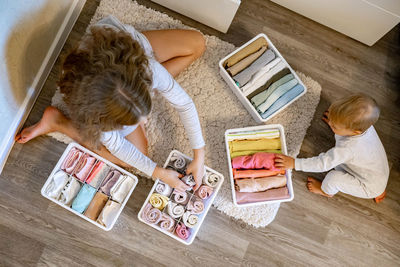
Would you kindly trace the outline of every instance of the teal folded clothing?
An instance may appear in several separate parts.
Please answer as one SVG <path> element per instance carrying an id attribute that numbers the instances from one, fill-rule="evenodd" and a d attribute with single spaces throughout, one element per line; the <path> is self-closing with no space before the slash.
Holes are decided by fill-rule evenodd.
<path id="1" fill-rule="evenodd" d="M 72 209 L 78 212 L 83 213 L 86 209 L 90 203 L 94 196 L 96 192 L 96 189 L 92 187 L 87 184 L 84 184 L 78 194 L 75 198 L 72 204 Z"/>
<path id="2" fill-rule="evenodd" d="M 256 107 L 259 113 L 263 113 L 269 109 L 277 100 L 298 84 L 298 83 L 297 79 L 293 79 L 281 85 L 273 91 L 270 95 L 263 103 Z"/>
<path id="3" fill-rule="evenodd" d="M 251 103 L 256 107 L 263 103 L 278 87 L 295 78 L 293 74 L 287 74 L 280 79 L 273 83 L 265 90 L 259 93 L 253 97 L 251 99 Z"/>
<path id="4" fill-rule="evenodd" d="M 296 86 L 291 89 L 277 100 L 267 111 L 261 114 L 261 118 L 265 119 L 277 111 L 295 98 L 299 95 L 304 91 L 304 87 L 300 84 L 297 84 Z"/>
<path id="5" fill-rule="evenodd" d="M 253 75 L 256 73 L 266 65 L 270 62 L 275 59 L 276 56 L 274 52 L 270 49 L 268 49 L 257 59 L 249 66 L 234 76 L 233 77 L 234 81 L 239 84 L 239 87 L 241 87 L 247 83 L 248 82 L 249 82 Z"/>

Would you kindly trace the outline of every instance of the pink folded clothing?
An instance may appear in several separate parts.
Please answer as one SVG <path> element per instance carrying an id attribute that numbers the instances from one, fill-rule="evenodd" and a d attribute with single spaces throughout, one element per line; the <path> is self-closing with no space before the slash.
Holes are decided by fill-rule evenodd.
<path id="1" fill-rule="evenodd" d="M 273 176 L 281 174 L 283 175 L 285 174 L 285 170 L 275 171 L 262 169 L 256 170 L 241 170 L 233 169 L 233 175 L 234 179 L 245 178 L 255 178 L 264 177 Z"/>
<path id="2" fill-rule="evenodd" d="M 273 153 L 259 152 L 249 156 L 239 156 L 232 159 L 232 168 L 237 169 L 258 169 L 277 170 L 281 170 L 277 168 L 276 168 L 274 164 L 275 154 Z"/>
<path id="3" fill-rule="evenodd" d="M 175 230 L 178 237 L 184 240 L 187 240 L 190 236 L 190 232 L 187 228 L 183 223 L 179 223 L 176 228 L 176 230 Z"/>
<path id="4" fill-rule="evenodd" d="M 171 232 L 173 231 L 175 224 L 175 220 L 171 217 L 168 215 L 164 213 L 163 212 L 161 217 L 160 224 L 160 228 L 166 231 Z"/>
<path id="5" fill-rule="evenodd" d="M 199 198 L 193 197 L 189 202 L 187 206 L 187 210 L 191 212 L 193 214 L 201 214 L 204 210 L 204 205 L 203 201 Z"/>
<path id="6" fill-rule="evenodd" d="M 205 185 L 201 185 L 197 190 L 195 193 L 197 196 L 204 200 L 210 197 L 213 193 L 213 188 L 209 186 Z"/>
<path id="7" fill-rule="evenodd" d="M 71 174 L 75 167 L 78 163 L 81 157 L 84 153 L 76 148 L 75 147 L 71 149 L 64 160 L 64 161 L 61 166 L 61 169 L 65 171 L 66 173 Z"/>
<path id="8" fill-rule="evenodd" d="M 156 224 L 161 221 L 162 214 L 160 210 L 156 208 L 152 208 L 154 207 L 149 203 L 147 203 L 141 215 L 142 219 L 146 222 L 150 224 Z"/>
<path id="9" fill-rule="evenodd" d="M 81 158 L 76 167 L 74 171 L 74 175 L 80 180 L 83 182 L 88 175 L 92 168 L 96 160 L 95 158 L 87 154 L 84 154 Z"/>
<path id="10" fill-rule="evenodd" d="M 109 172 L 106 177 L 103 181 L 101 185 L 100 190 L 104 193 L 108 195 L 110 195 L 110 191 L 111 189 L 115 184 L 118 180 L 122 174 L 118 171 L 117 170 L 113 170 Z"/>
<path id="11" fill-rule="evenodd" d="M 108 173 L 110 169 L 110 168 L 108 165 L 101 161 L 98 161 L 95 165 L 85 182 L 96 188 L 98 187 L 104 178 Z"/>
<path id="12" fill-rule="evenodd" d="M 249 203 L 259 202 L 271 200 L 277 200 L 286 199 L 290 197 L 287 186 L 276 189 L 272 189 L 262 192 L 251 193 L 241 192 L 237 192 L 236 190 L 236 200 L 238 204 L 242 204 Z"/>
<path id="13" fill-rule="evenodd" d="M 186 192 L 182 192 L 175 190 L 174 190 L 172 199 L 173 197 L 174 202 L 181 204 L 186 204 L 188 201 L 190 197 L 189 196 Z"/>
<path id="14" fill-rule="evenodd" d="M 274 188 L 278 188 L 282 187 L 286 185 L 286 176 L 282 175 L 277 175 L 279 176 L 273 176 L 261 178 L 254 178 L 236 179 L 235 182 L 235 187 L 236 191 L 243 192 L 259 192 Z"/>

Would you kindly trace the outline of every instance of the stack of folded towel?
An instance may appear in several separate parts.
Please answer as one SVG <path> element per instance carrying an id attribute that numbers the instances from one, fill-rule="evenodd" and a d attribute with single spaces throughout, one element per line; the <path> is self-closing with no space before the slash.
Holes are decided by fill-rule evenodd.
<path id="1" fill-rule="evenodd" d="M 76 211 L 83 214 L 90 219 L 106 227 L 110 226 L 118 214 L 125 199 L 134 185 L 134 181 L 131 177 L 124 175 L 120 172 L 112 168 L 102 161 L 82 151 L 74 146 L 69 152 L 61 165 L 61 169 L 51 177 L 45 191 L 46 195 L 61 202 L 64 205 L 71 208 Z"/>
<path id="2" fill-rule="evenodd" d="M 281 146 L 279 130 L 269 130 L 261 132 L 243 132 L 236 134 L 228 134 L 229 150 L 231 158 L 232 170 L 235 185 L 236 203 L 241 204 L 259 202 L 273 200 L 285 199 L 290 197 L 286 183 L 287 182 L 284 170 L 277 169 L 274 164 L 275 153 L 281 153 Z"/>
<path id="3" fill-rule="evenodd" d="M 260 37 L 233 55 L 224 62 L 225 69 L 243 93 L 249 100 L 263 119 L 267 118 L 276 112 L 303 92 L 304 88 L 292 74 L 288 74 L 276 81 L 271 85 L 265 86 L 272 80 L 277 80 L 276 76 L 281 76 L 282 71 L 290 73 L 286 63 L 271 49 L 269 49 L 266 39 Z"/>
<path id="4" fill-rule="evenodd" d="M 195 183 L 192 175 L 186 173 L 186 168 L 188 163 L 185 158 L 178 154 L 173 154 L 167 166 L 167 167 L 175 170 L 183 174 L 182 181 L 192 187 L 188 191 L 183 192 L 173 189 L 168 185 L 159 180 L 154 186 L 154 190 L 150 192 L 150 196 L 148 201 L 141 212 L 140 217 L 147 223 L 154 226 L 163 231 L 173 234 L 181 239 L 186 240 L 191 236 L 191 229 L 197 227 L 199 220 L 199 216 L 204 212 L 207 201 L 214 193 L 214 189 L 220 182 L 220 178 L 217 174 L 206 171 L 202 184 L 196 191 L 192 191 Z"/>

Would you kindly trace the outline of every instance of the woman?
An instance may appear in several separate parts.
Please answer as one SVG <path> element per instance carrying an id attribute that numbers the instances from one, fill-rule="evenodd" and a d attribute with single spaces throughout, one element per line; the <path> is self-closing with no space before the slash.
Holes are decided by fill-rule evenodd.
<path id="1" fill-rule="evenodd" d="M 143 124 L 151 110 L 151 92 L 154 88 L 165 97 L 178 112 L 194 152 L 194 159 L 187 169 L 187 173 L 192 173 L 196 181 L 195 191 L 200 185 L 204 170 L 204 143 L 197 111 L 192 100 L 173 78 L 201 56 L 205 49 L 205 41 L 200 33 L 190 30 L 170 30 L 148 31 L 140 33 L 131 26 L 120 23 L 116 18 L 110 16 L 103 19 L 89 29 L 77 47 L 65 59 L 60 80 L 58 84 L 68 107 L 70 119 L 54 107 L 47 107 L 39 123 L 22 130 L 16 137 L 17 142 L 24 143 L 40 135 L 55 131 L 63 133 L 111 161 L 123 167 L 133 166 L 150 176 L 160 179 L 178 190 L 186 190 L 190 188 L 180 180 L 180 174 L 175 171 L 157 166 L 147 155 L 147 141 Z"/>

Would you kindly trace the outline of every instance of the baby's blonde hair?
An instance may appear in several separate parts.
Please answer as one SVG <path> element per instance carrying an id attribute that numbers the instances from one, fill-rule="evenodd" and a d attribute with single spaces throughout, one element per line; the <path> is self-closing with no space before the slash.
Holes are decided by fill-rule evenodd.
<path id="1" fill-rule="evenodd" d="M 353 95 L 349 96 L 334 102 L 329 108 L 329 119 L 333 124 L 337 124 L 341 125 L 347 129 L 357 131 L 365 131 L 378 120 L 380 112 L 379 108 L 375 100 L 371 97 L 365 94 L 360 93 Z"/>

